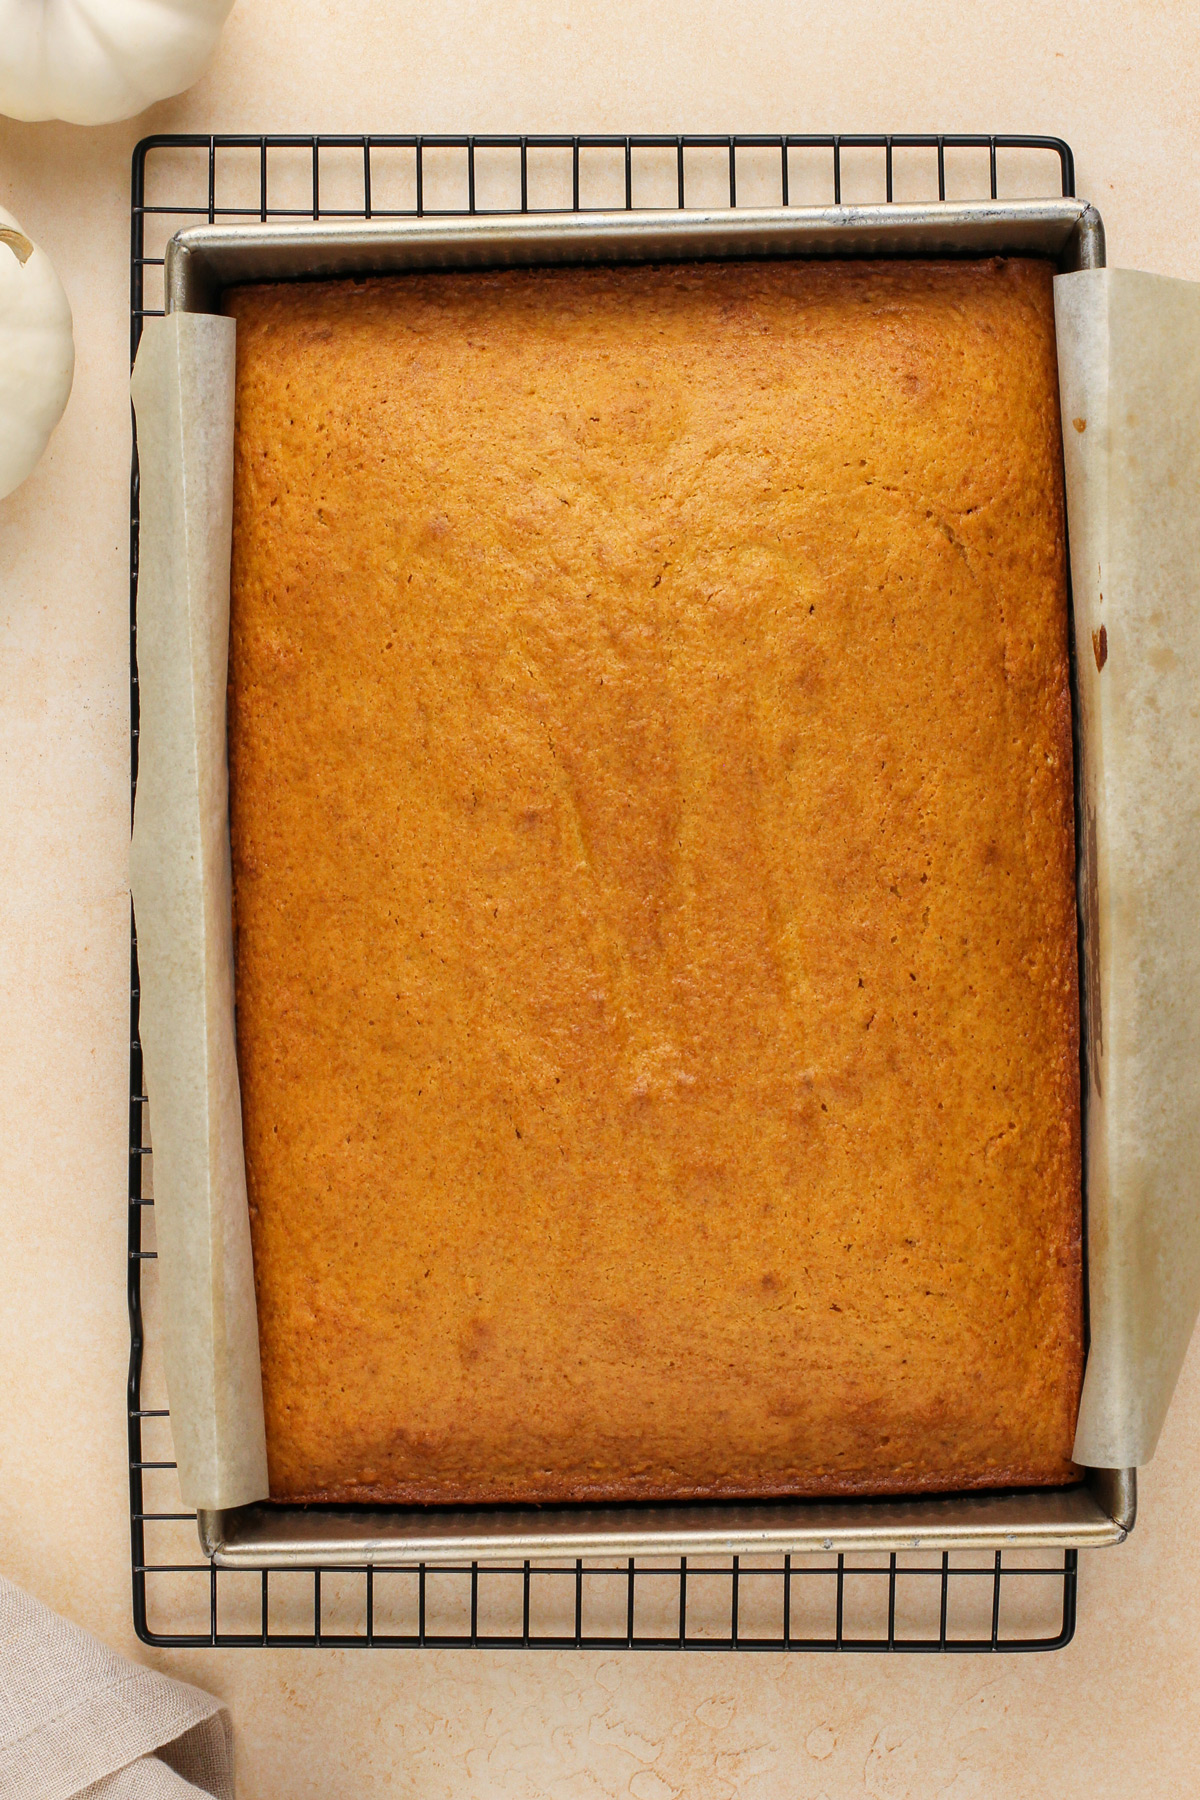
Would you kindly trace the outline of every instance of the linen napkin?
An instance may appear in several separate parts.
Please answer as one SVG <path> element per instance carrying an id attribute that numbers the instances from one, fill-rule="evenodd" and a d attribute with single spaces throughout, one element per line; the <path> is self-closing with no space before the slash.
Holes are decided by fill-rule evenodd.
<path id="1" fill-rule="evenodd" d="M 216 1699 L 196 1688 L 135 1665 L 51 1611 L 15 1585 L 0 1576 L 0 1800 L 199 1800 L 234 1800 L 231 1726 L 227 1712 Z"/>

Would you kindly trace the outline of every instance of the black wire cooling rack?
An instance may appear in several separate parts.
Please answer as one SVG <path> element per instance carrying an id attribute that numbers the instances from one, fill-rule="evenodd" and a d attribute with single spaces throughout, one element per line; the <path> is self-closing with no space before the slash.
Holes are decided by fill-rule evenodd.
<path id="1" fill-rule="evenodd" d="M 176 1480 L 158 1334 L 150 1142 L 138 1025 L 137 938 L 132 939 L 128 1273 L 131 1349 L 127 1387 L 134 1622 L 141 1641 L 154 1646 L 404 1647 L 919 1652 L 1046 1651 L 1066 1646 L 1076 1628 L 1077 1552 L 916 1553 L 609 1561 L 380 1569 L 222 1570 L 200 1556 L 194 1513 L 183 1507 Z M 131 354 L 136 353 L 144 318 L 161 314 L 164 246 L 174 232 L 197 221 L 443 216 L 696 206 L 782 205 L 1038 197 L 1074 194 L 1073 154 L 1061 139 L 1024 135 L 786 135 L 773 136 L 309 136 L 153 136 L 136 146 L 131 171 Z M 136 632 L 138 481 L 135 448 L 131 490 L 131 700 L 133 784 L 136 791 L 138 739 Z"/>

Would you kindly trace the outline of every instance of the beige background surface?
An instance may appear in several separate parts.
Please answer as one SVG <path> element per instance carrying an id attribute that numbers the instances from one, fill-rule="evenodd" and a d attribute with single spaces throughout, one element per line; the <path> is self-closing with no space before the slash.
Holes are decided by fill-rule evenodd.
<path id="1" fill-rule="evenodd" d="M 1186 2 L 962 6 L 959 0 L 882 8 L 850 0 L 614 4 L 609 0 L 402 4 L 381 0 L 239 0 L 211 74 L 187 96 L 104 131 L 0 123 L 0 198 L 57 262 L 75 310 L 79 362 L 73 400 L 48 456 L 28 484 L 0 507 L 0 754 L 3 764 L 0 960 L 5 1025 L 0 1115 L 0 1569 L 131 1654 L 123 1416 L 127 921 L 127 279 L 129 150 L 147 130 L 748 130 L 981 129 L 1062 133 L 1078 154 L 1078 185 L 1105 213 L 1111 263 L 1200 279 L 1200 18 Z M 233 1708 L 245 1800 L 458 1795 L 803 1800 L 1031 1797 L 1100 1800 L 1196 1794 L 1200 1671 L 1200 1355 L 1193 1351 L 1156 1461 L 1144 1475 L 1142 1520 L 1127 1547 L 1084 1557 L 1077 1640 L 1060 1656 L 992 1661 L 557 1655 L 274 1653 L 141 1654 L 222 1694 Z"/>

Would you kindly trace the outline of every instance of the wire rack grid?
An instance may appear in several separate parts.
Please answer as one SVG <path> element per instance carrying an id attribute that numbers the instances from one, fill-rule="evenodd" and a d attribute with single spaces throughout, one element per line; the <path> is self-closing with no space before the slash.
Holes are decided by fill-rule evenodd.
<path id="1" fill-rule="evenodd" d="M 149 1122 L 139 1038 L 136 935 L 131 944 L 128 1291 L 131 1338 L 127 1404 L 134 1623 L 141 1641 L 158 1646 L 380 1647 L 973 1653 L 1055 1650 L 1070 1643 L 1076 1624 L 1077 1552 L 916 1553 L 573 1562 L 235 1571 L 220 1569 L 199 1555 L 195 1515 L 182 1504 L 175 1474 L 158 1325 Z M 749 206 L 1040 197 L 1075 192 L 1072 150 L 1059 138 L 990 135 L 775 135 L 154 136 L 138 144 L 133 156 L 131 228 L 131 357 L 146 317 L 161 315 L 165 244 L 172 232 L 199 221 L 422 217 L 700 206 Z M 132 782 L 136 793 L 138 742 L 136 635 L 138 480 L 135 444 L 131 483 L 131 682 Z"/>

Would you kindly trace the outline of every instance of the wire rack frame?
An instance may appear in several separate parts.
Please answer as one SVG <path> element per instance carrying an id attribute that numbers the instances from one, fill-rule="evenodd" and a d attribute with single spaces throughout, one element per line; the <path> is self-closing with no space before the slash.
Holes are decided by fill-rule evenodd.
<path id="1" fill-rule="evenodd" d="M 151 1151 L 140 1039 L 136 932 L 131 930 L 128 1281 L 130 1333 L 127 1402 L 133 1617 L 138 1637 L 152 1646 L 776 1651 L 958 1654 L 1053 1651 L 1071 1642 L 1077 1615 L 1078 1552 L 857 1556 L 647 1560 L 342 1568 L 223 1571 L 198 1555 L 194 1515 L 177 1497 L 167 1406 L 144 1405 L 143 1377 L 150 1338 L 143 1305 L 153 1282 Z M 147 253 L 147 226 L 165 233 L 199 221 L 416 217 L 633 209 L 639 206 L 841 204 L 845 201 L 1016 197 L 1000 176 L 1010 156 L 1053 175 L 1033 192 L 1074 195 L 1074 161 L 1069 145 L 1055 137 L 968 134 L 590 135 L 188 135 L 149 136 L 135 148 L 132 167 L 130 301 L 131 359 L 146 317 L 161 316 L 146 281 L 161 278 L 164 257 Z M 137 663 L 138 477 L 135 442 L 132 462 L 130 532 L 131 799 L 136 794 L 139 724 Z M 545 205 L 539 178 L 552 158 L 557 186 Z M 239 181 L 225 181 L 227 161 L 239 157 Z M 383 160 L 393 161 L 390 193 L 380 178 Z M 863 157 L 871 157 L 870 190 L 862 190 Z M 163 1455 L 147 1455 L 147 1433 L 157 1437 Z M 964 157 L 972 162 L 969 186 L 961 189 Z M 291 165 L 280 181 L 275 164 L 286 154 Z M 150 1541 L 175 1534 L 164 1553 Z M 347 167 L 360 172 L 348 195 Z M 911 189 L 914 155 L 921 191 Z M 403 163 L 399 193 L 393 160 Z"/>

